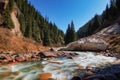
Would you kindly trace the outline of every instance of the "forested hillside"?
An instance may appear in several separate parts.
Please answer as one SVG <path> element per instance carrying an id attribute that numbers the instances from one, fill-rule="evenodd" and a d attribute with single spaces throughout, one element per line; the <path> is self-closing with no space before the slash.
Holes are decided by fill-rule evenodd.
<path id="1" fill-rule="evenodd" d="M 2 26 L 10 29 L 14 28 L 14 26 L 10 16 L 11 11 L 12 11 L 14 6 L 17 6 L 18 10 L 17 10 L 18 12 L 16 14 L 18 19 L 20 23 L 20 28 L 22 32 L 23 36 L 30 38 L 38 42 L 43 44 L 45 46 L 56 45 L 60 45 L 64 43 L 64 35 L 63 31 L 57 28 L 56 24 L 49 21 L 40 14 L 40 12 L 39 12 L 26 0 L 9 0 L 9 1 L 8 5 L 6 9 L 2 11 L 2 9 L 1 10 L 1 14 L 0 18 L 1 16 L 0 22 L 1 22 L 0 26 Z M 1 4 L 0 8 L 2 8 L 2 6 Z"/>
<path id="2" fill-rule="evenodd" d="M 117 22 L 120 23 L 120 0 L 110 0 L 110 4 L 106 6 L 105 12 L 104 10 L 103 13 L 100 15 L 97 14 L 89 21 L 83 26 L 79 29 L 77 33 L 79 39 L 80 38 L 85 37 L 93 34 L 101 30 L 106 27 L 111 26 L 109 25 L 113 24 Z"/>

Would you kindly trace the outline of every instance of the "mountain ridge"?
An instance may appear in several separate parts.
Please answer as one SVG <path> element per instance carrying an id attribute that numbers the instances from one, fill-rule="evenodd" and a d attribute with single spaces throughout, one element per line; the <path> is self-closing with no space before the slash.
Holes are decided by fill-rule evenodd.
<path id="1" fill-rule="evenodd" d="M 84 37 L 89 36 L 96 33 L 104 28 L 105 28 L 112 25 L 116 23 L 120 23 L 120 1 L 118 0 L 110 0 L 109 6 L 107 3 L 106 8 L 101 15 L 95 14 L 95 16 L 84 25 L 82 27 L 81 26 L 77 32 L 78 38 L 80 38 Z"/>

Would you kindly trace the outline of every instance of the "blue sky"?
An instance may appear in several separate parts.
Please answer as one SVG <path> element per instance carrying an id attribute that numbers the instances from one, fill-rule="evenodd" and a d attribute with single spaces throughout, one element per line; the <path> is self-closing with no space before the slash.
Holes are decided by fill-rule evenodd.
<path id="1" fill-rule="evenodd" d="M 107 3 L 109 3 L 110 0 L 29 0 L 34 7 L 45 17 L 45 16 L 49 17 L 49 20 L 56 23 L 57 26 L 65 32 L 67 28 L 67 26 L 73 19 L 73 21 L 75 25 L 75 30 L 77 30 L 87 22 L 97 13 L 97 14 L 101 14 L 105 8 Z"/>

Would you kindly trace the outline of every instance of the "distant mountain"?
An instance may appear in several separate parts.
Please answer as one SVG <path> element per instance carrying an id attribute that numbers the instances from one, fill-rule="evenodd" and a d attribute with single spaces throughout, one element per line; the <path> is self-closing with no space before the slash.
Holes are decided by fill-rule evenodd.
<path id="1" fill-rule="evenodd" d="M 33 7 L 30 3 L 29 4 L 27 0 L 0 0 L 0 27 L 7 28 L 11 30 L 11 32 L 20 37 L 25 37 L 35 40 L 35 41 L 40 43 L 45 46 L 59 46 L 63 44 L 64 42 L 64 35 L 63 31 L 57 28 L 56 24 L 49 21 L 48 20 L 48 19 L 43 17 L 34 7 L 34 5 Z"/>
<path id="2" fill-rule="evenodd" d="M 78 38 L 80 38 L 88 36 L 96 33 L 104 28 L 105 28 L 117 22 L 118 23 L 120 23 L 120 0 L 110 0 L 110 5 L 107 5 L 105 11 L 102 11 L 104 12 L 100 15 L 97 15 L 97 14 L 89 21 L 77 31 Z"/>

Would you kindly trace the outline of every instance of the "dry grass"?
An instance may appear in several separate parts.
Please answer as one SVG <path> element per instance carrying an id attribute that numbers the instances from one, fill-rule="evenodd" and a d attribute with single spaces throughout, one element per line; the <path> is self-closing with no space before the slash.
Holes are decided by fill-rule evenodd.
<path id="1" fill-rule="evenodd" d="M 9 29 L 1 28 L 0 29 L 0 52 L 13 52 L 17 53 L 30 52 L 38 52 L 43 51 L 49 49 L 47 48 L 42 46 L 41 44 L 37 43 L 34 41 L 33 40 L 22 37 L 18 37 L 13 34 L 12 33 Z"/>

